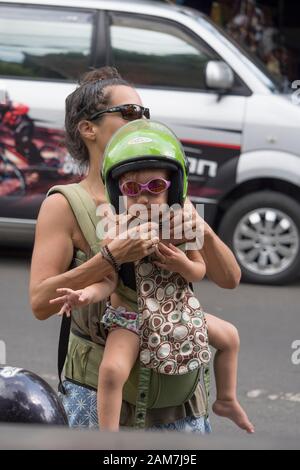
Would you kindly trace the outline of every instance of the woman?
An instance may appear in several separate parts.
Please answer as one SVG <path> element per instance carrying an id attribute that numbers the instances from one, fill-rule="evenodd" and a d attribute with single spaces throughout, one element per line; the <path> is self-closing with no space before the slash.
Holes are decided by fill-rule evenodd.
<path id="1" fill-rule="evenodd" d="M 82 212 L 78 211 L 77 198 L 69 199 L 60 188 L 48 197 L 42 205 L 38 219 L 31 271 L 30 293 L 32 309 L 37 319 L 44 320 L 57 312 L 57 308 L 48 302 L 57 295 L 56 289 L 62 286 L 77 290 L 102 280 L 112 272 L 113 267 L 83 234 L 84 226 L 81 222 Z M 136 91 L 120 77 L 115 69 L 108 67 L 88 73 L 79 86 L 66 100 L 66 132 L 68 147 L 71 154 L 79 163 L 88 166 L 87 177 L 79 184 L 77 189 L 89 210 L 90 218 L 98 205 L 105 203 L 105 190 L 100 177 L 104 149 L 112 134 L 129 120 L 148 116 L 148 110 L 141 107 L 141 101 Z M 82 381 L 83 368 L 92 375 L 97 372 L 90 359 L 81 368 L 80 346 L 71 344 L 66 364 L 66 376 L 73 379 L 64 382 L 66 392 L 64 403 L 69 416 L 70 425 L 81 425 L 93 427 L 97 424 L 96 392 L 87 388 L 88 380 Z M 209 431 L 209 425 L 205 418 L 205 400 L 199 386 L 193 397 L 187 402 L 179 406 L 148 410 L 147 426 L 168 429 L 192 430 L 196 432 L 204 433 Z M 236 288 L 240 279 L 240 270 L 233 255 L 207 224 L 204 224 L 204 245 L 201 252 L 206 264 L 208 277 L 222 288 Z M 141 238 L 117 237 L 107 245 L 117 264 L 138 260 L 153 252 L 157 239 L 157 232 L 152 224 L 144 224 Z M 82 314 L 72 315 L 73 328 L 77 338 L 84 336 L 90 338 L 90 343 L 105 344 L 105 333 L 99 324 L 100 304 Z M 134 423 L 134 407 L 124 400 L 121 415 L 121 425 L 130 426 Z M 78 366 L 80 370 L 77 375 L 71 371 Z M 199 217 L 194 210 L 193 223 Z"/>

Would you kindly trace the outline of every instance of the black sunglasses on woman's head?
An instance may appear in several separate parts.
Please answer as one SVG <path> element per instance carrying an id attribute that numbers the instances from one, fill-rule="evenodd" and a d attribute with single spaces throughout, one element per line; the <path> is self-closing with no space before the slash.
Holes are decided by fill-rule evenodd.
<path id="1" fill-rule="evenodd" d="M 102 115 L 106 113 L 113 113 L 117 112 L 121 113 L 123 119 L 130 121 L 143 118 L 142 117 L 150 118 L 150 109 L 136 104 L 125 104 L 118 106 L 112 107 L 105 110 L 98 111 L 90 116 L 89 119 L 91 121 L 98 119 Z"/>

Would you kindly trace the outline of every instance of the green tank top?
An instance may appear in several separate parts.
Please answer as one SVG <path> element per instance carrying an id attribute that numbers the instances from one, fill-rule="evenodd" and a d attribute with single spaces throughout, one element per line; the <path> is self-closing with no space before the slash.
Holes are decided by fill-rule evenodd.
<path id="1" fill-rule="evenodd" d="M 101 320 L 105 306 L 103 302 L 72 310 L 71 331 L 69 349 L 65 364 L 65 377 L 85 386 L 96 388 L 98 381 L 98 369 L 106 339 L 106 335 Z M 99 252 L 101 243 L 96 234 L 96 227 L 100 220 L 97 216 L 95 203 L 85 189 L 79 184 L 56 186 L 49 190 L 48 196 L 55 193 L 60 193 L 67 199 L 80 228 L 90 248 L 89 253 L 84 253 L 80 250 L 75 249 L 71 268 L 79 266 Z M 157 383 L 156 388 L 171 389 L 165 401 L 160 401 L 160 407 L 155 407 L 155 397 L 150 397 L 151 406 L 147 411 L 145 423 L 147 428 L 156 424 L 167 424 L 188 416 L 199 417 L 207 414 L 207 394 L 200 383 L 184 403 L 174 406 L 169 406 L 172 401 L 172 395 L 176 389 L 180 389 L 180 383 L 181 378 L 173 376 L 167 379 L 169 383 Z M 120 426 L 132 426 L 136 425 L 135 407 L 134 403 L 137 392 L 136 385 L 140 365 L 136 364 L 131 374 L 131 380 L 124 386 Z M 128 287 L 119 279 L 117 292 L 134 311 L 138 311 L 137 304 L 136 292 Z M 157 376 L 162 374 L 155 374 L 151 379 L 152 383 L 157 381 Z"/>

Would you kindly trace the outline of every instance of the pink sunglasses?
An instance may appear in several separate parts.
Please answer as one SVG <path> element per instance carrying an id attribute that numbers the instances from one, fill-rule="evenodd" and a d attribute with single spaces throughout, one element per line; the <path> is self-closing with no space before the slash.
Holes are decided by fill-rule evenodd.
<path id="1" fill-rule="evenodd" d="M 162 178 L 155 178 L 144 184 L 133 181 L 127 181 L 120 185 L 120 189 L 122 194 L 129 197 L 134 197 L 140 195 L 141 191 L 146 190 L 152 194 L 157 195 L 167 190 L 171 186 L 171 182 Z"/>

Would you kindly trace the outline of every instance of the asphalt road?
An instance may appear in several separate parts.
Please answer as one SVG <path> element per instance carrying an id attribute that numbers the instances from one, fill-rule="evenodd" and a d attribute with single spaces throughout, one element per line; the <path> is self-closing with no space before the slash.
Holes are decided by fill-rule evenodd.
<path id="1" fill-rule="evenodd" d="M 300 437 L 300 366 L 292 363 L 292 343 L 300 339 L 299 282 L 289 287 L 266 287 L 242 284 L 236 291 L 224 291 L 206 280 L 197 286 L 196 291 L 206 311 L 213 313 L 235 324 L 239 330 L 241 338 L 241 345 L 239 375 L 239 397 L 256 427 L 261 439 L 268 439 L 284 437 L 286 443 L 289 439 Z M 5 254 L 1 249 L 0 254 L 0 362 L 3 358 L 5 349 L 7 364 L 29 369 L 44 377 L 52 386 L 56 386 L 57 345 L 60 321 L 58 317 L 54 317 L 42 323 L 34 319 L 28 302 L 28 278 L 30 263 L 30 253 L 11 251 Z M 212 427 L 217 433 L 238 438 L 242 432 L 229 421 L 211 414 Z M 214 393 L 214 384 L 212 384 L 212 396 Z"/>

